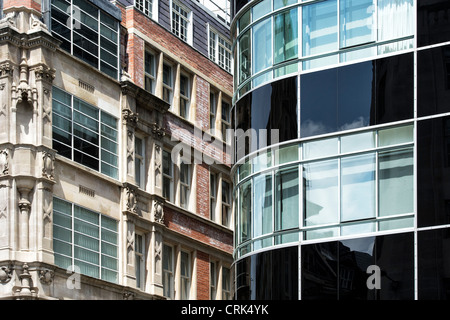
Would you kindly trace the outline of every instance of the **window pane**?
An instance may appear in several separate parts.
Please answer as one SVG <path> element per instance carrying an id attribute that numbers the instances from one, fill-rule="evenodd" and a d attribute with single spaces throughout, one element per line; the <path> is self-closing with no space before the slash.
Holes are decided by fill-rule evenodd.
<path id="1" fill-rule="evenodd" d="M 254 178 L 254 190 L 253 194 L 254 198 L 253 203 L 253 237 L 255 237 L 272 232 L 272 177 L 268 175 L 266 176 L 262 175 Z"/>
<path id="2" fill-rule="evenodd" d="M 240 83 L 250 77 L 251 66 L 250 41 L 250 30 L 246 31 L 241 37 L 239 41 L 239 56 L 238 54 L 239 62 L 239 83 Z"/>
<path id="3" fill-rule="evenodd" d="M 271 4 L 272 0 L 264 0 L 262 1 L 253 7 L 252 12 L 252 20 L 254 21 L 258 19 L 271 11 Z"/>
<path id="4" fill-rule="evenodd" d="M 275 44 L 274 53 L 274 64 L 278 63 L 297 57 L 298 53 L 298 24 L 297 7 L 287 12 L 275 16 L 275 31 L 274 40 Z"/>
<path id="5" fill-rule="evenodd" d="M 304 202 L 305 218 L 305 225 L 310 226 L 338 222 L 338 160 L 331 160 L 316 163 L 306 164 L 303 167 L 303 174 L 305 198 Z"/>
<path id="6" fill-rule="evenodd" d="M 283 230 L 298 227 L 299 221 L 299 178 L 298 169 L 282 171 L 276 175 L 276 201 L 275 224 L 276 230 Z"/>
<path id="7" fill-rule="evenodd" d="M 380 130 L 379 133 L 379 145 L 380 147 L 398 144 L 404 143 L 413 142 L 413 126 L 406 126 L 404 127 L 400 127 L 388 129 Z"/>
<path id="8" fill-rule="evenodd" d="M 326 139 L 314 141 L 303 144 L 303 151 L 304 159 L 309 159 L 323 157 L 337 154 L 338 150 L 338 138 L 332 138 L 330 139 Z"/>
<path id="9" fill-rule="evenodd" d="M 303 7 L 303 54 L 304 56 L 317 54 L 335 50 L 337 49 L 337 0 L 333 0 L 329 1 L 325 1 L 309 5 Z"/>
<path id="10" fill-rule="evenodd" d="M 347 221 L 375 217 L 375 154 L 369 154 L 367 155 L 363 155 L 344 158 L 341 161 L 341 221 Z"/>
<path id="11" fill-rule="evenodd" d="M 345 136 L 341 137 L 341 153 L 345 153 L 350 152 L 361 150 L 370 149 L 375 147 L 375 132 L 368 132 L 364 133 Z"/>
<path id="12" fill-rule="evenodd" d="M 253 62 L 253 74 L 257 73 L 262 70 L 272 65 L 272 25 L 272 19 L 266 19 L 252 28 L 253 34 L 253 43 L 258 44 L 258 46 L 253 46 L 252 50 Z"/>
<path id="13" fill-rule="evenodd" d="M 396 214 L 409 213 L 414 212 L 413 167 L 413 151 L 410 149 L 393 152 L 383 153 L 379 155 L 379 211 L 380 216 L 384 216 Z"/>
<path id="14" fill-rule="evenodd" d="M 251 181 L 247 181 L 240 186 L 240 211 L 239 209 L 240 217 L 240 242 L 243 242 L 251 238 L 251 208 L 252 194 Z"/>
<path id="15" fill-rule="evenodd" d="M 373 26 L 373 14 L 375 10 L 374 0 L 340 0 L 340 21 L 341 25 L 340 40 L 340 48 L 348 47 L 373 41 L 375 41 L 375 29 Z"/>

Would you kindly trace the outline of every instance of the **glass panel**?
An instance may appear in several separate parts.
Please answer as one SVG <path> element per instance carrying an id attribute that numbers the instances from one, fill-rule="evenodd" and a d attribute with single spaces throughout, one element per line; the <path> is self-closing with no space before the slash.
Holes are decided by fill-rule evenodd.
<path id="1" fill-rule="evenodd" d="M 295 145 L 287 146 L 282 146 L 279 148 L 275 149 L 275 160 L 274 158 L 275 165 L 280 164 L 286 163 L 294 161 L 297 161 L 299 157 L 299 147 L 296 143 Z"/>
<path id="2" fill-rule="evenodd" d="M 404 127 L 399 127 L 381 130 L 379 132 L 379 146 L 381 147 L 398 144 L 413 142 L 413 126 L 406 126 Z"/>
<path id="3" fill-rule="evenodd" d="M 298 0 L 274 0 L 274 10 L 287 6 L 294 4 L 298 2 Z"/>
<path id="4" fill-rule="evenodd" d="M 341 153 L 344 153 L 365 150 L 375 148 L 375 132 L 365 132 L 365 133 L 343 136 L 341 138 Z"/>
<path id="5" fill-rule="evenodd" d="M 338 222 L 338 160 L 332 160 L 307 164 L 303 165 L 304 197 L 305 225 L 308 226 L 324 224 Z"/>
<path id="6" fill-rule="evenodd" d="M 379 230 L 381 231 L 398 229 L 415 227 L 414 226 L 414 217 L 408 217 L 404 218 L 401 218 L 379 221 Z"/>
<path id="7" fill-rule="evenodd" d="M 377 12 L 378 20 L 378 41 L 382 41 L 394 39 L 412 35 L 414 34 L 414 11 L 413 0 L 404 0 L 400 1 L 396 0 L 378 0 Z M 392 51 L 406 49 L 403 45 L 396 43 L 387 45 L 389 49 L 384 51 Z"/>
<path id="8" fill-rule="evenodd" d="M 96 252 L 91 251 L 75 246 L 74 249 L 74 257 L 75 259 L 79 259 L 83 261 L 88 262 L 95 264 L 99 264 L 100 260 L 99 258 L 99 254 Z"/>
<path id="9" fill-rule="evenodd" d="M 423 46 L 430 45 L 442 42 L 450 41 L 450 20 L 444 18 L 444 16 L 440 16 L 440 14 L 444 14 L 450 10 L 450 2 L 447 0 L 437 0 L 430 2 L 427 0 L 418 0 L 417 9 L 417 24 L 418 46 Z"/>
<path id="10" fill-rule="evenodd" d="M 278 172 L 276 176 L 276 198 L 275 227 L 276 230 L 283 230 L 293 228 L 297 228 L 299 225 L 299 177 L 298 168 L 287 170 Z"/>
<path id="11" fill-rule="evenodd" d="M 450 46 L 442 46 L 425 50 L 417 51 L 417 70 L 417 106 L 418 117 L 450 112 L 450 104 L 447 102 L 450 101 Z"/>
<path id="12" fill-rule="evenodd" d="M 301 137 L 306 137 L 333 132 L 337 131 L 337 98 L 338 94 L 337 85 L 337 68 L 300 75 L 300 82 L 301 128 L 300 129 Z M 328 94 L 323 94 L 324 91 Z"/>
<path id="13" fill-rule="evenodd" d="M 272 65 L 272 19 L 267 19 L 255 25 L 252 29 L 253 44 L 258 44 L 252 47 L 253 67 L 253 75 L 267 68 Z"/>
<path id="14" fill-rule="evenodd" d="M 303 56 L 313 55 L 336 50 L 337 48 L 337 0 L 333 0 L 329 1 L 324 1 L 304 6 L 303 9 L 303 19 L 302 17 L 303 25 Z"/>
<path id="15" fill-rule="evenodd" d="M 354 235 L 367 233 L 371 233 L 376 231 L 376 223 L 374 222 L 364 222 L 366 223 L 361 223 L 345 225 L 341 226 L 341 231 L 340 235 L 343 236 L 350 235 Z"/>
<path id="16" fill-rule="evenodd" d="M 258 19 L 271 11 L 271 4 L 272 0 L 264 0 L 260 2 L 252 8 L 252 21 L 256 21 Z"/>
<path id="17" fill-rule="evenodd" d="M 89 249 L 96 251 L 99 251 L 99 240 L 94 238 L 83 235 L 76 233 L 74 233 L 74 244 L 84 248 Z"/>
<path id="18" fill-rule="evenodd" d="M 450 300 L 450 294 L 448 288 L 448 261 L 450 261 L 450 250 L 447 249 L 450 241 L 450 229 L 448 228 L 434 230 L 420 231 L 418 233 L 418 300 Z"/>
<path id="19" fill-rule="evenodd" d="M 338 152 L 338 138 L 329 138 L 331 139 L 326 139 L 309 142 L 303 144 L 303 153 L 304 159 L 308 159 L 324 157 L 332 155 L 336 155 Z"/>
<path id="20" fill-rule="evenodd" d="M 418 121 L 417 134 L 417 198 L 417 217 L 418 227 L 432 226 L 450 223 L 450 179 L 444 178 L 449 176 L 450 158 L 450 134 L 450 117 L 440 117 L 440 118 Z"/>
<path id="21" fill-rule="evenodd" d="M 297 8 L 296 8 L 289 11 L 275 16 L 274 25 L 275 23 L 274 42 L 274 62 L 275 64 L 294 58 L 298 56 L 298 23 Z"/>
<path id="22" fill-rule="evenodd" d="M 339 227 L 332 227 L 330 228 L 323 228 L 315 230 L 309 230 L 304 232 L 305 236 L 304 237 L 305 240 L 311 240 L 324 238 L 335 237 L 339 235 Z"/>
<path id="23" fill-rule="evenodd" d="M 414 183 L 413 174 L 414 170 L 413 159 L 413 149 L 408 149 L 399 151 L 384 153 L 379 154 L 379 216 L 385 216 L 406 213 L 414 213 Z"/>
<path id="24" fill-rule="evenodd" d="M 110 231 L 107 230 L 102 228 L 101 233 L 101 237 L 102 241 L 106 241 L 113 244 L 118 244 L 118 234 L 114 232 Z"/>
<path id="25" fill-rule="evenodd" d="M 252 194 L 251 181 L 247 181 L 240 186 L 240 206 L 239 210 L 240 218 L 240 242 L 243 242 L 251 238 L 251 210 Z"/>
<path id="26" fill-rule="evenodd" d="M 368 218 L 375 217 L 375 154 L 368 154 L 351 157 L 342 158 L 341 163 L 341 221 L 349 221 Z"/>
<path id="27" fill-rule="evenodd" d="M 373 16 L 375 9 L 374 0 L 340 0 L 340 22 L 341 26 L 340 35 L 340 48 L 348 47 L 370 42 L 375 40 L 375 32 Z"/>
<path id="28" fill-rule="evenodd" d="M 373 123 L 373 115 L 374 98 L 376 90 L 374 83 L 374 67 L 372 61 L 358 63 L 337 68 L 338 76 L 337 81 L 338 87 L 337 127 L 338 130 L 348 130 L 368 126 Z"/>
<path id="29" fill-rule="evenodd" d="M 316 300 L 320 299 L 333 300 L 331 299 L 338 300 L 338 294 L 338 249 L 337 242 L 328 242 L 326 243 L 322 243 L 307 245 L 303 245 L 301 248 L 301 296 L 302 300 Z"/>
<path id="30" fill-rule="evenodd" d="M 268 175 L 262 175 L 254 178 L 253 207 L 253 237 L 257 237 L 272 232 L 272 177 Z"/>
<path id="31" fill-rule="evenodd" d="M 85 209 L 75 205 L 74 208 L 74 216 L 85 221 L 87 221 L 96 225 L 98 225 L 99 221 L 99 216 L 98 214 L 87 209 Z"/>
<path id="32" fill-rule="evenodd" d="M 250 30 L 246 31 L 241 37 L 239 41 L 239 53 L 238 57 L 239 61 L 239 83 L 243 82 L 245 80 L 250 77 L 251 73 L 251 56 L 250 47 L 251 49 L 250 42 Z"/>
<path id="33" fill-rule="evenodd" d="M 56 226 L 57 221 L 56 220 L 56 213 L 55 216 L 55 223 L 53 226 L 53 235 L 54 239 L 57 239 L 72 243 L 72 234 L 71 230 L 66 229 L 58 226 L 57 224 Z M 59 251 L 57 252 L 61 253 L 61 251 Z M 71 225 L 69 228 L 71 229 Z"/>

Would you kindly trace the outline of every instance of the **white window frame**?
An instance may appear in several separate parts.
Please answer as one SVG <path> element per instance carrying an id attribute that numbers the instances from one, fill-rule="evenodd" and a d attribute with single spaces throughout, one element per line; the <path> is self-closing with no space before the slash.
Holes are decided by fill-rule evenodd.
<path id="1" fill-rule="evenodd" d="M 165 184 L 167 180 L 169 183 L 169 189 L 170 193 L 169 197 L 165 196 L 166 200 L 173 203 L 174 194 L 173 190 L 175 189 L 173 188 L 174 182 L 174 164 L 171 158 L 171 152 L 167 151 L 168 150 L 163 150 L 162 165 L 163 168 L 162 173 L 162 187 L 163 195 L 164 197 Z M 168 154 L 169 166 L 170 174 L 165 173 L 164 170 L 164 153 Z"/>
<path id="2" fill-rule="evenodd" d="M 211 131 L 216 129 L 215 121 L 216 123 L 217 107 L 217 96 L 216 92 L 210 91 L 210 131 L 212 135 L 215 132 Z"/>
<path id="3" fill-rule="evenodd" d="M 191 255 L 188 251 L 182 250 L 181 249 L 180 256 L 180 267 L 182 264 L 183 256 L 186 257 L 187 261 L 185 261 L 187 268 L 187 274 L 183 274 L 183 269 L 181 266 L 180 271 L 180 299 L 182 300 L 186 300 L 190 298 L 191 280 L 191 269 L 192 271 L 191 262 Z"/>
<path id="4" fill-rule="evenodd" d="M 180 74 L 180 98 L 179 111 L 179 115 L 183 118 L 189 120 L 190 116 L 190 98 L 191 82 L 191 78 L 186 73 L 182 72 Z M 186 84 L 185 93 L 182 93 L 182 86 L 181 81 L 182 83 L 182 78 L 184 78 L 186 82 Z M 185 109 L 183 112 L 183 101 L 185 104 Z"/>
<path id="5" fill-rule="evenodd" d="M 144 53 L 144 83 L 145 89 L 153 94 L 155 93 L 156 81 L 156 57 L 155 53 L 148 49 L 146 49 Z M 153 71 L 153 75 L 151 72 L 147 72 L 146 65 L 147 67 L 147 59 L 146 61 L 147 54 L 151 56 L 152 56 L 152 60 L 150 63 L 150 67 Z M 151 84 L 150 88 L 147 87 L 147 79 Z"/>
<path id="6" fill-rule="evenodd" d="M 136 232 L 135 235 L 135 263 L 136 283 L 136 287 L 141 289 L 142 290 L 146 289 L 145 288 L 145 235 L 138 232 Z"/>
<path id="7" fill-rule="evenodd" d="M 163 88 L 162 99 L 168 103 L 172 105 L 174 86 L 174 69 L 173 65 L 165 61 L 164 60 L 163 67 L 163 71 L 162 75 L 163 79 L 162 80 Z M 171 83 L 166 83 L 164 76 L 165 71 L 164 68 L 170 68 L 169 74 L 167 75 L 171 78 L 167 80 Z M 167 98 L 166 100 L 166 96 L 167 94 Z"/>
<path id="8" fill-rule="evenodd" d="M 221 117 L 221 124 L 222 140 L 227 143 L 230 143 L 230 140 L 228 136 L 227 135 L 227 129 L 231 129 L 231 115 L 229 114 L 227 115 L 228 121 L 225 119 L 224 118 L 224 104 L 226 104 L 229 106 L 228 110 L 230 113 L 231 107 L 231 103 L 227 100 L 223 98 L 222 99 L 221 108 L 222 108 L 221 112 L 222 116 Z"/>
<path id="9" fill-rule="evenodd" d="M 210 298 L 211 300 L 215 300 L 217 296 L 217 286 L 218 282 L 217 275 L 217 266 L 215 261 L 210 261 Z"/>
<path id="10" fill-rule="evenodd" d="M 134 0 L 134 5 L 136 9 L 137 9 L 147 16 L 156 21 L 158 21 L 158 1 L 160 0 Z"/>
<path id="11" fill-rule="evenodd" d="M 191 165 L 180 162 L 180 167 L 179 184 L 180 204 L 181 207 L 188 210 L 190 201 L 189 202 L 190 194 L 191 174 Z M 186 170 L 187 176 L 187 181 L 183 181 L 181 177 L 182 177 L 182 171 L 185 166 Z M 183 203 L 183 196 L 185 193 L 185 200 L 184 198 L 185 203 Z"/>
<path id="12" fill-rule="evenodd" d="M 217 176 L 214 172 L 210 172 L 210 219 L 215 222 L 216 216 L 216 210 L 215 210 L 217 202 Z"/>
<path id="13" fill-rule="evenodd" d="M 231 285 L 231 269 L 226 267 L 222 267 L 222 300 L 232 300 Z M 225 274 L 224 270 L 228 270 L 228 276 L 225 280 Z M 224 286 L 227 282 L 228 286 Z"/>
<path id="14" fill-rule="evenodd" d="M 170 299 L 174 299 L 175 295 L 175 276 L 174 267 L 175 263 L 174 259 L 175 255 L 174 247 L 172 245 L 164 243 L 163 246 L 163 259 L 165 259 L 165 257 L 166 251 L 169 247 L 171 251 L 170 256 L 171 263 L 168 267 L 171 269 L 164 269 L 165 261 L 163 261 L 163 292 L 164 296 Z M 167 285 L 171 286 L 168 290 Z"/>
<path id="15" fill-rule="evenodd" d="M 136 135 L 135 138 L 135 178 L 136 184 L 140 187 L 138 188 L 144 189 L 146 181 L 145 180 L 145 140 L 143 137 Z M 137 141 L 140 140 L 141 142 L 141 146 L 140 150 L 138 150 Z M 137 170 L 139 167 L 139 177 Z"/>
<path id="16" fill-rule="evenodd" d="M 228 193 L 227 197 L 229 202 L 227 202 L 223 201 L 224 199 L 224 188 L 222 187 L 222 207 L 221 213 L 222 217 L 222 225 L 227 226 L 225 227 L 230 227 L 231 219 L 231 184 L 228 180 L 222 179 L 221 184 L 222 182 L 222 186 L 223 186 L 224 183 L 228 184 Z"/>
<path id="17" fill-rule="evenodd" d="M 193 12 L 189 9 L 180 3 L 176 1 L 171 1 L 170 6 L 170 13 L 171 29 L 172 33 L 176 35 L 180 39 L 192 46 L 193 40 L 193 34 L 192 36 L 193 28 Z M 178 23 L 178 27 L 174 24 L 178 22 L 174 20 L 174 14 L 179 21 L 183 21 L 187 24 L 184 29 L 186 34 L 183 37 L 182 30 L 182 25 Z M 181 9 L 186 15 L 182 15 Z"/>
<path id="18" fill-rule="evenodd" d="M 209 59 L 213 61 L 217 64 L 223 69 L 232 74 L 233 62 L 232 44 L 223 36 L 217 31 L 208 24 L 207 33 L 208 31 L 208 55 Z"/>

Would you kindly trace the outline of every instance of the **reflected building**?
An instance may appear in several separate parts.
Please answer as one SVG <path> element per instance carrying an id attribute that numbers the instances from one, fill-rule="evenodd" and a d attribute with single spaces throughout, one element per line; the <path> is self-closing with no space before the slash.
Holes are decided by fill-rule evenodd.
<path id="1" fill-rule="evenodd" d="M 450 274 L 448 243 L 450 235 L 450 44 L 450 2 L 442 0 L 362 0 L 357 2 L 342 0 L 236 0 L 231 2 L 232 12 L 231 30 L 235 58 L 233 105 L 231 111 L 232 127 L 235 131 L 233 165 L 235 212 L 234 258 L 235 262 L 235 295 L 237 299 L 344 300 L 411 300 L 444 299 L 449 298 Z"/>

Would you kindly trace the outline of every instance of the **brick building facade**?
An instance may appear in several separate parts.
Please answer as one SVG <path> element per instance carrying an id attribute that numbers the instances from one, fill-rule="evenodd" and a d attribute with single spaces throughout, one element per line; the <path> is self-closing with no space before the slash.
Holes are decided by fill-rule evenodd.
<path id="1" fill-rule="evenodd" d="M 229 115 L 233 84 L 231 50 L 228 24 L 198 1 L 102 0 L 12 0 L 3 2 L 0 24 L 0 100 L 3 107 L 0 112 L 0 297 L 4 299 L 230 299 L 232 290 L 233 211 L 231 192 L 229 141 L 222 135 L 231 123 Z"/>

